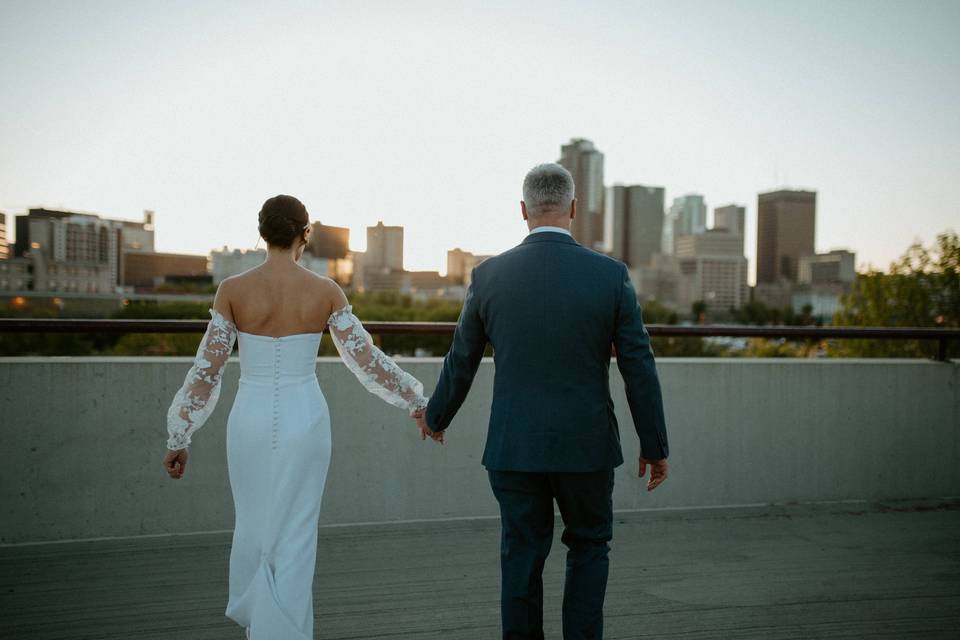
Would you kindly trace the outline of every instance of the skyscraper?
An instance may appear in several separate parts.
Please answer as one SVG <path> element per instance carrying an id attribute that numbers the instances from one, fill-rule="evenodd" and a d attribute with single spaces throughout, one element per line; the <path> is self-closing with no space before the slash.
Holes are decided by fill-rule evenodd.
<path id="1" fill-rule="evenodd" d="M 9 254 L 7 241 L 6 222 L 6 215 L 0 211 L 0 260 L 8 258 Z"/>
<path id="2" fill-rule="evenodd" d="M 574 180 L 577 214 L 571 225 L 571 231 L 575 239 L 588 248 L 600 250 L 604 244 L 604 218 L 603 199 L 604 195 L 603 176 L 603 154 L 597 150 L 590 140 L 576 138 L 561 147 L 561 156 L 558 162 L 572 174 Z"/>
<path id="3" fill-rule="evenodd" d="M 816 211 L 816 193 L 811 191 L 779 190 L 758 195 L 757 246 L 757 284 L 774 284 L 782 282 L 797 282 L 799 261 L 802 256 L 815 254 L 814 244 Z"/>
<path id="4" fill-rule="evenodd" d="M 664 188 L 639 185 L 627 186 L 615 185 L 607 190 L 605 202 L 605 214 L 612 223 L 612 256 L 632 267 L 649 265 L 652 255 L 661 251 L 664 214 Z"/>
<path id="5" fill-rule="evenodd" d="M 486 255 L 477 255 L 458 248 L 447 251 L 447 276 L 453 283 L 469 285 L 473 268 L 490 256 Z"/>
<path id="6" fill-rule="evenodd" d="M 367 246 L 366 253 L 363 259 L 363 268 L 368 269 L 378 269 L 390 271 L 403 271 L 403 246 L 404 230 L 402 226 L 385 226 L 381 220 L 377 225 L 372 227 L 367 227 Z"/>
<path id="7" fill-rule="evenodd" d="M 668 235 L 670 236 L 669 249 L 671 253 L 676 253 L 676 241 L 680 236 L 702 234 L 706 229 L 706 207 L 703 196 L 698 194 L 688 194 L 674 199 L 670 208 L 669 215 L 670 221 Z"/>
<path id="8" fill-rule="evenodd" d="M 731 204 L 723 207 L 715 207 L 713 229 L 722 229 L 731 234 L 740 236 L 741 240 L 740 247 L 741 256 L 744 252 L 745 220 L 745 207 Z"/>
<path id="9" fill-rule="evenodd" d="M 344 228 L 326 225 L 315 221 L 312 227 L 307 249 L 316 257 L 331 259 L 345 259 L 349 252 L 349 228 Z"/>
<path id="10" fill-rule="evenodd" d="M 676 260 L 679 272 L 677 299 L 681 308 L 685 308 L 697 301 L 705 302 L 710 313 L 725 313 L 732 308 L 738 308 L 747 302 L 748 295 L 747 276 L 747 260 L 742 253 L 742 238 L 723 229 L 714 228 L 697 234 L 685 234 L 676 239 Z"/>

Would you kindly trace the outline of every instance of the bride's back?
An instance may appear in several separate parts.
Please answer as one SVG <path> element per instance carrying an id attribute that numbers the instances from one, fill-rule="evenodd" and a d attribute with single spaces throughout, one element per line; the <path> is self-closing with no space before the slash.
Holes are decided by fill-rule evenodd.
<path id="1" fill-rule="evenodd" d="M 305 333 L 324 332 L 334 299 L 333 282 L 316 274 L 291 261 L 279 261 L 275 264 L 268 260 L 264 264 L 223 281 L 221 287 L 228 300 L 237 329 L 242 332 L 273 337 Z"/>

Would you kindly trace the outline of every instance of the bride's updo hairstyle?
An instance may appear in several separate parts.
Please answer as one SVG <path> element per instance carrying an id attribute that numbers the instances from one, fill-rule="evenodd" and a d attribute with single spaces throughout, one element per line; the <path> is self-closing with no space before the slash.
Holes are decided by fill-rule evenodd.
<path id="1" fill-rule="evenodd" d="M 309 224 L 309 217 L 306 208 L 297 198 L 287 195 L 277 195 L 265 201 L 259 214 L 259 232 L 262 238 L 270 245 L 286 249 L 290 248 L 296 239 L 304 234 Z"/>

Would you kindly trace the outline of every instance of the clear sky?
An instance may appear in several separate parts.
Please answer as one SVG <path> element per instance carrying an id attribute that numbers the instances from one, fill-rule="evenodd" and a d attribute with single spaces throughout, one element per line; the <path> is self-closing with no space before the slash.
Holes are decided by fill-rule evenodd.
<path id="1" fill-rule="evenodd" d="M 783 186 L 818 190 L 817 250 L 845 247 L 858 251 L 858 263 L 884 267 L 916 237 L 929 245 L 938 231 L 960 228 L 960 1 L 807 1 L 531 2 L 185 2 L 0 0 L 0 209 L 12 214 L 40 205 L 91 211 L 110 217 L 139 219 L 144 208 L 157 210 L 157 250 L 202 253 L 223 246 L 247 248 L 257 243 L 256 214 L 264 199 L 278 193 L 293 193 L 321 222 L 350 227 L 353 248 L 364 249 L 365 227 L 378 221 L 406 226 L 405 261 L 408 269 L 444 269 L 446 249 L 457 246 L 480 253 L 502 252 L 525 235 L 518 208 L 522 175 L 532 164 L 558 159 L 559 145 L 574 136 L 591 138 L 605 154 L 606 183 L 664 185 L 668 200 L 688 192 L 703 193 L 710 209 L 729 202 L 747 205 L 748 255 L 754 270 L 756 193 Z"/>

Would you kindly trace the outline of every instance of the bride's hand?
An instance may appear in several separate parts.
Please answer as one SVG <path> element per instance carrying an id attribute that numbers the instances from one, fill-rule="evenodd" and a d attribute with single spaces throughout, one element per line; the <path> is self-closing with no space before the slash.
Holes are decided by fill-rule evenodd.
<path id="1" fill-rule="evenodd" d="M 186 448 L 178 450 L 168 450 L 163 460 L 163 465 L 169 476 L 173 479 L 179 479 L 183 477 L 188 457 L 188 450 Z"/>

